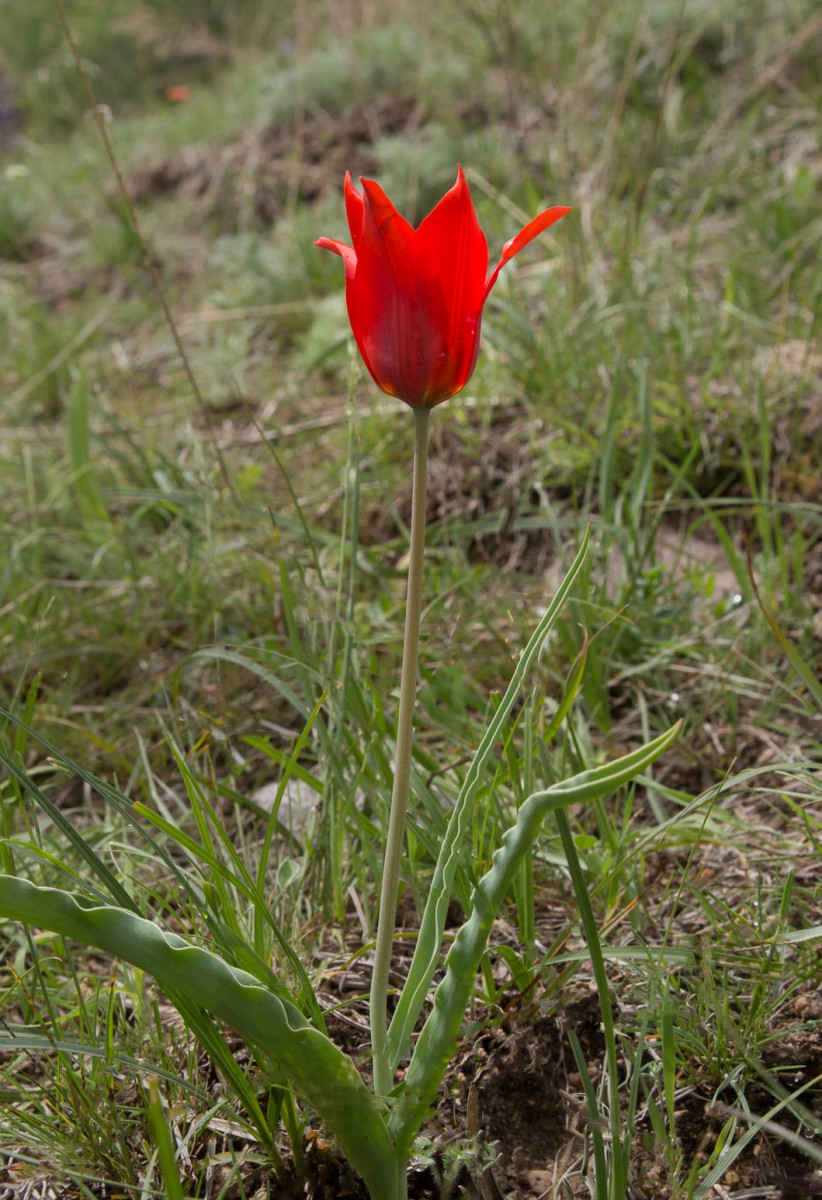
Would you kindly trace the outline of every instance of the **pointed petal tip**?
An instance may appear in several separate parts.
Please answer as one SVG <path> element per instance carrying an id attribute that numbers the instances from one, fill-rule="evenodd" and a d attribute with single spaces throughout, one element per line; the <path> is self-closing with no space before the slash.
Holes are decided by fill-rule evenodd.
<path id="1" fill-rule="evenodd" d="M 466 176 L 461 164 L 457 163 L 457 178 L 454 185 L 454 190 L 464 190 L 470 194 L 470 187 Z"/>
<path id="2" fill-rule="evenodd" d="M 534 218 L 517 234 L 507 242 L 503 248 L 503 257 L 514 254 L 557 221 L 573 210 L 570 206 L 553 206 L 542 211 Z"/>
<path id="3" fill-rule="evenodd" d="M 487 298 L 495 283 L 503 266 L 513 258 L 523 248 L 557 221 L 573 210 L 568 206 L 553 206 L 541 212 L 534 218 L 517 234 L 504 244 L 499 262 L 488 277 L 485 288 L 485 298 Z"/>
<path id="4" fill-rule="evenodd" d="M 354 248 L 336 239 L 326 237 L 322 237 L 313 242 L 316 247 L 328 250 L 340 256 L 344 261 L 346 268 L 346 275 L 355 270 L 356 266 L 356 252 Z"/>

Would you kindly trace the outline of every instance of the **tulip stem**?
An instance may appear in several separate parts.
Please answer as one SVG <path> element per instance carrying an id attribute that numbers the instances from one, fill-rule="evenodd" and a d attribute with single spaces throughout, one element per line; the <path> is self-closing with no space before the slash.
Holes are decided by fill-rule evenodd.
<path id="1" fill-rule="evenodd" d="M 404 641 L 397 723 L 395 769 L 379 907 L 378 925 L 370 999 L 370 1017 L 372 1041 L 374 1089 L 377 1096 L 387 1096 L 393 1086 L 393 1075 L 387 1055 L 387 996 L 409 793 L 412 747 L 413 717 L 418 666 L 426 512 L 426 492 L 429 408 L 419 407 L 413 409 L 415 430 L 411 527 Z"/>

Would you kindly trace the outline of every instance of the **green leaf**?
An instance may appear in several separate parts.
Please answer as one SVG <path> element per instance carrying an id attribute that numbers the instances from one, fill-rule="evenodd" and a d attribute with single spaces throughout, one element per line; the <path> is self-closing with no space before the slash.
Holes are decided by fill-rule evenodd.
<path id="1" fill-rule="evenodd" d="M 449 901 L 452 894 L 454 879 L 464 847 L 464 837 L 472 803 L 482 783 L 484 770 L 498 742 L 509 715 L 520 693 L 522 682 L 538 656 L 547 635 L 556 621 L 586 557 L 590 536 L 590 526 L 568 573 L 523 651 L 506 692 L 476 752 L 452 812 L 436 865 L 409 973 L 388 1031 L 388 1058 L 391 1069 L 395 1070 L 407 1047 L 414 1027 L 421 1011 L 439 958 Z"/>
<path id="2" fill-rule="evenodd" d="M 379 1105 L 346 1055 L 307 1021 L 295 1005 L 267 990 L 252 975 L 231 967 L 208 950 L 190 944 L 173 934 L 161 932 L 153 923 L 125 910 L 100 905 L 57 889 L 39 887 L 15 877 L 0 875 L 0 917 L 38 926 L 112 954 L 151 974 L 164 989 L 175 991 L 228 1023 L 244 1038 L 276 1060 L 333 1133 L 352 1165 L 362 1174 L 373 1200 L 395 1196 L 399 1161 Z"/>
<path id="3" fill-rule="evenodd" d="M 439 1083 L 454 1052 L 458 1033 L 475 984 L 476 972 L 492 926 L 524 855 L 529 853 L 542 820 L 549 812 L 569 804 L 590 801 L 612 792 L 638 775 L 676 741 L 681 728 L 681 721 L 653 741 L 615 761 L 581 773 L 530 796 L 520 808 L 516 823 L 506 832 L 489 869 L 475 889 L 471 914 L 456 936 L 445 961 L 445 976 L 436 991 L 433 1008 L 418 1038 L 397 1103 L 388 1123 L 395 1144 L 404 1154 L 410 1151 L 414 1138 L 435 1097 Z"/>

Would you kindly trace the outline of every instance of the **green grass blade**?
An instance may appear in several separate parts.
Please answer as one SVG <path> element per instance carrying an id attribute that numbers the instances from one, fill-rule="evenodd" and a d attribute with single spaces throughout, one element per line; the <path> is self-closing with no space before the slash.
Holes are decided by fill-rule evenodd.
<path id="1" fill-rule="evenodd" d="M 208 1093 L 183 1075 L 136 1057 L 111 1050 L 107 1046 L 74 1038 L 61 1037 L 59 1043 L 39 1025 L 19 1025 L 12 1022 L 0 1025 L 0 1051 L 9 1054 L 15 1051 L 26 1050 L 35 1053 L 42 1053 L 59 1049 L 63 1054 L 87 1057 L 104 1062 L 112 1067 L 135 1077 L 142 1074 L 160 1079 L 190 1095 L 193 1102 L 204 1106 L 209 1099 Z"/>
<path id="2" fill-rule="evenodd" d="M 533 951 L 536 938 L 534 866 L 532 855 L 526 855 L 521 862 L 515 887 L 515 895 L 517 918 L 521 941 Z M 528 704 L 524 716 L 524 748 L 521 781 L 524 797 L 517 796 L 518 802 L 531 793 L 533 786 L 534 716 L 533 705 Z M 520 774 L 514 763 L 513 778 L 519 782 Z"/>
<path id="3" fill-rule="evenodd" d="M 552 741 L 564 722 L 575 700 L 581 685 L 587 661 L 589 646 L 589 641 L 586 630 L 582 648 L 573 664 L 567 680 L 559 706 L 551 719 L 542 736 L 542 741 L 546 745 Z"/>
<path id="4" fill-rule="evenodd" d="M 190 892 L 189 881 L 174 860 L 150 834 L 143 824 L 135 818 L 136 805 L 116 787 L 87 770 L 67 756 L 53 743 L 8 710 L 0 708 L 1 717 L 36 741 L 56 763 L 80 779 L 117 810 L 148 845 L 151 851 L 175 877 L 181 888 Z M 0 749 L 0 761 L 6 765 L 19 783 L 28 790 L 34 799 L 49 815 L 63 834 L 106 884 L 115 899 L 125 907 L 137 912 L 137 906 L 125 892 L 117 880 L 104 866 L 76 829 L 68 822 L 60 811 L 38 787 L 32 778 L 18 766 Z M 96 867 L 99 862 L 102 872 Z"/>
<path id="5" fill-rule="evenodd" d="M 289 756 L 282 755 L 280 777 L 276 795 L 269 814 L 258 863 L 256 881 L 257 890 L 261 895 L 264 891 L 272 843 L 277 830 L 280 806 L 288 784 L 298 767 L 298 761 L 307 742 L 315 721 L 326 700 L 328 689 L 324 689 L 296 740 Z M 259 908 L 255 908 L 254 929 L 255 945 L 259 952 L 263 945 L 263 914 Z M 253 744 L 250 738 L 246 740 Z"/>
<path id="6" fill-rule="evenodd" d="M 794 1147 L 822 1167 L 822 1151 L 806 1139 L 776 1123 L 773 1118 L 788 1107 L 804 1093 L 818 1084 L 821 1077 L 817 1076 L 805 1081 L 791 1093 L 785 1095 L 761 1117 L 734 1106 L 721 1105 L 721 1110 L 728 1114 L 733 1128 L 740 1119 L 749 1126 L 739 1138 L 728 1143 L 724 1154 L 718 1156 L 690 1194 L 694 1200 L 708 1200 L 716 1185 L 748 1146 L 764 1131 L 774 1134 Z"/>
<path id="7" fill-rule="evenodd" d="M 805 685 L 818 707 L 822 712 L 822 684 L 813 669 L 807 664 L 797 648 L 784 632 L 775 617 L 766 606 L 761 594 L 754 575 L 749 552 L 749 560 L 748 565 L 749 575 L 755 598 L 761 610 L 794 670 Z"/>
<path id="8" fill-rule="evenodd" d="M 218 645 L 200 649 L 194 652 L 188 661 L 192 666 L 203 662 L 226 663 L 247 670 L 269 685 L 306 721 L 310 718 L 311 710 L 304 697 L 299 695 L 280 675 L 269 669 L 268 664 L 281 664 L 283 669 L 296 669 L 298 676 L 313 674 L 311 670 L 294 658 L 267 650 L 264 657 L 265 662 L 258 662 L 248 654 Z"/>
<path id="9" fill-rule="evenodd" d="M 167 1200 L 184 1200 L 184 1193 L 171 1135 L 156 1083 L 152 1080 L 148 1086 L 148 1098 L 147 1114 L 156 1148 L 160 1170 L 163 1180 Z"/>
<path id="10" fill-rule="evenodd" d="M 594 1157 L 596 1200 L 607 1200 L 607 1161 L 603 1131 L 603 1124 L 596 1093 L 589 1071 L 589 1066 L 576 1033 L 572 1030 L 568 1030 L 568 1036 L 586 1100 L 590 1122 L 590 1131 Z"/>
<path id="11" fill-rule="evenodd" d="M 607 1193 L 611 1200 L 620 1200 L 625 1194 L 627 1175 L 620 1111 L 618 1061 L 618 1048 L 602 947 L 584 873 L 577 852 L 567 813 L 559 809 L 556 814 L 557 825 L 572 883 L 599 997 L 603 1031 L 609 1096 L 609 1120 L 612 1146 L 611 1171 Z M 597 1192 L 599 1196 L 601 1181 L 597 1178 Z"/>
<path id="12" fill-rule="evenodd" d="M 233 871 L 219 860 L 215 868 L 215 879 L 224 878 L 249 899 L 254 906 L 255 922 L 262 922 L 271 930 L 283 954 L 288 960 L 300 984 L 300 998 L 302 1010 L 310 1014 L 315 1025 L 324 1032 L 323 1016 L 304 966 L 274 919 L 264 894 L 264 887 L 254 880 L 244 865 L 230 837 L 208 803 L 178 747 L 172 747 L 175 760 L 195 810 L 201 811 L 213 825 L 226 854 L 229 863 L 233 864 Z M 322 702 L 322 698 L 313 712 L 315 717 Z M 259 958 L 263 957 L 259 947 L 256 952 Z"/>
<path id="13" fill-rule="evenodd" d="M 137 907 L 132 898 L 105 864 L 85 840 L 81 834 L 65 816 L 57 805 L 52 802 L 38 786 L 25 770 L 0 748 L 0 761 L 21 788 L 29 793 L 88 865 L 96 878 L 108 891 L 113 899 L 121 906 L 136 913 Z"/>
<path id="14" fill-rule="evenodd" d="M 260 1105 L 254 1082 L 240 1063 L 214 1021 L 202 1005 L 201 999 L 195 1000 L 179 991 L 168 987 L 168 997 L 181 1016 L 187 1028 L 206 1051 L 213 1064 L 226 1083 L 229 1091 L 238 1098 L 260 1143 L 272 1157 L 276 1157 L 277 1150 L 275 1139 Z"/>
<path id="15" fill-rule="evenodd" d="M 675 1118 L 676 1083 L 676 1037 L 674 1017 L 674 1006 L 670 999 L 666 999 L 663 1004 L 661 1023 L 661 1043 L 662 1077 L 668 1138 L 672 1145 L 674 1141 L 676 1125 Z"/>
<path id="16" fill-rule="evenodd" d="M 69 399 L 67 413 L 69 454 L 73 473 L 72 482 L 78 508 L 84 524 L 108 522 L 109 516 L 101 496 L 95 466 L 91 456 L 89 433 L 89 385 L 86 372 L 82 369 L 77 377 Z"/>

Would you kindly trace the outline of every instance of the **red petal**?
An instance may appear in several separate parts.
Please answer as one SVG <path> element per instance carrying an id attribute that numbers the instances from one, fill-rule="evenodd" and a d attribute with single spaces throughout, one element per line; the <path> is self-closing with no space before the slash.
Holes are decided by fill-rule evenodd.
<path id="1" fill-rule="evenodd" d="M 406 399 L 406 393 L 413 392 L 417 375 L 415 357 L 418 338 L 413 334 L 414 315 L 425 307 L 415 275 L 412 250 L 414 230 L 375 182 L 363 179 L 363 218 L 357 246 L 357 269 L 347 288 L 347 300 L 350 321 L 358 346 L 371 374 L 382 389 Z"/>
<path id="2" fill-rule="evenodd" d="M 513 238 L 504 245 L 501 258 L 489 277 L 484 290 L 485 299 L 492 289 L 503 266 L 511 259 L 526 245 L 551 225 L 572 210 L 568 207 L 557 206 L 545 210 L 530 222 Z"/>
<path id="3" fill-rule="evenodd" d="M 407 247 L 414 234 L 413 227 L 398 211 L 379 185 L 374 180 L 362 179 L 365 200 L 361 199 L 355 189 L 351 188 L 350 194 L 360 200 L 363 214 L 362 225 L 362 237 L 368 235 L 373 239 L 378 239 L 385 244 L 387 252 L 396 260 L 407 252 Z"/>
<path id="4" fill-rule="evenodd" d="M 353 247 L 336 239 L 322 237 L 316 240 L 314 244 L 338 254 L 344 261 L 347 282 L 353 277 L 356 270 L 357 261 L 356 246 L 359 239 L 362 223 L 363 199 L 353 186 L 351 180 L 350 172 L 346 172 L 344 194 L 350 232 L 354 243 Z"/>
<path id="5" fill-rule="evenodd" d="M 346 171 L 344 193 L 347 218 L 354 248 L 356 250 L 362 229 L 363 221 L 363 199 L 352 183 L 350 172 Z"/>
<path id="6" fill-rule="evenodd" d="M 424 290 L 431 324 L 431 341 L 429 345 L 429 371 L 431 392 L 443 399 L 459 391 L 473 372 L 478 350 L 479 326 L 488 262 L 487 242 L 481 229 L 462 168 L 458 167 L 457 181 L 420 225 L 415 237 L 414 248 L 416 274 Z"/>
<path id="7" fill-rule="evenodd" d="M 357 257 L 355 250 L 350 246 L 335 239 L 323 237 L 316 240 L 314 245 L 331 251 L 337 254 L 343 259 L 345 267 L 346 283 L 353 277 L 356 271 Z"/>

